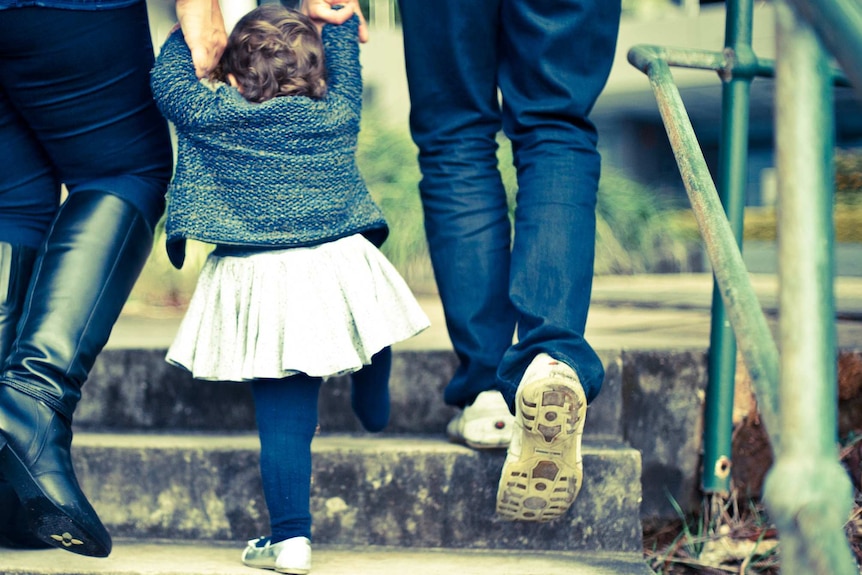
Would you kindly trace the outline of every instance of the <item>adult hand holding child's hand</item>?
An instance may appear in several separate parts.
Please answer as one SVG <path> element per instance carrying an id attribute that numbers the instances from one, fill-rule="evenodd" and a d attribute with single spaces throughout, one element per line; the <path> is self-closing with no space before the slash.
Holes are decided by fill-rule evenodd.
<path id="1" fill-rule="evenodd" d="M 354 14 L 358 16 L 360 21 L 359 28 L 359 41 L 363 43 L 368 41 L 369 37 L 367 23 L 359 5 L 358 0 L 305 0 L 302 5 L 303 12 L 313 20 L 317 22 L 323 22 L 333 24 L 341 24 L 345 22 Z"/>
<path id="2" fill-rule="evenodd" d="M 176 9 L 177 17 L 185 39 L 189 47 L 195 67 L 196 74 L 198 78 L 206 77 L 217 65 L 227 43 L 227 35 L 223 17 L 218 0 L 176 0 Z"/>

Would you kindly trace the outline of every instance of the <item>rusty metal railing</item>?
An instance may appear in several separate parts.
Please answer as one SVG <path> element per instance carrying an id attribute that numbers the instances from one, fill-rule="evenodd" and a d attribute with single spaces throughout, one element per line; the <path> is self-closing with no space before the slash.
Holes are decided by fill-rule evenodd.
<path id="1" fill-rule="evenodd" d="M 727 1 L 726 43 L 722 52 L 638 45 L 629 51 L 629 62 L 648 75 L 712 267 L 715 281 L 710 354 L 710 371 L 705 418 L 703 489 L 709 493 L 726 493 L 731 479 L 730 437 L 736 350 L 738 346 L 750 375 L 761 415 L 776 456 L 765 485 L 765 501 L 779 529 L 782 545 L 782 573 L 859 574 L 842 529 L 852 505 L 852 485 L 838 461 L 836 443 L 836 389 L 832 222 L 832 150 L 834 143 L 831 92 L 833 83 L 848 82 L 841 72 L 828 67 L 825 44 L 862 94 L 862 5 L 852 0 L 804 0 L 776 1 L 777 61 L 759 59 L 751 48 L 752 0 Z M 779 352 L 751 283 L 741 253 L 744 186 L 746 181 L 749 83 L 756 76 L 776 77 L 776 142 L 780 213 L 778 222 L 780 306 Z M 716 187 L 711 176 L 671 72 L 671 66 L 716 71 L 722 81 L 722 139 Z"/>

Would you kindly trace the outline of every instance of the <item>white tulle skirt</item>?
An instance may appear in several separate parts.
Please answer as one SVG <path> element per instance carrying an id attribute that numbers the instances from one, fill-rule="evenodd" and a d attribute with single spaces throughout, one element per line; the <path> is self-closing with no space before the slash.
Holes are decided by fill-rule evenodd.
<path id="1" fill-rule="evenodd" d="M 430 325 L 429 321 L 401 276 L 381 252 L 361 235 L 355 235 L 317 246 L 260 252 L 243 257 L 210 255 L 204 265 L 186 314 L 167 354 L 167 361 L 191 371 L 194 378 L 225 381 L 244 381 L 260 378 L 282 378 L 299 373 L 322 377 L 351 373 L 370 363 L 371 357 L 385 347 L 414 336 Z"/>

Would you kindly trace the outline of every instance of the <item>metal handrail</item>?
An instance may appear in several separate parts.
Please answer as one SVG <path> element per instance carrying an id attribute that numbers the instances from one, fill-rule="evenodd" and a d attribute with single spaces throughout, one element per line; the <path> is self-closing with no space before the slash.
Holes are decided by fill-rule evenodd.
<path id="1" fill-rule="evenodd" d="M 764 424 L 774 444 L 778 443 L 778 400 L 775 392 L 778 376 L 778 352 L 759 301 L 749 279 L 734 233 L 731 228 L 679 92 L 669 66 L 679 66 L 726 73 L 729 68 L 727 53 L 667 48 L 656 46 L 635 46 L 628 52 L 628 61 L 648 75 L 699 228 L 704 239 L 705 246 L 722 299 L 727 310 L 751 376 Z"/>
<path id="2" fill-rule="evenodd" d="M 838 460 L 834 434 L 837 425 L 832 225 L 832 150 L 834 143 L 831 85 L 847 82 L 841 73 L 829 67 L 823 44 L 829 48 L 862 94 L 862 5 L 846 0 L 800 0 L 776 1 L 777 61 L 759 60 L 751 48 L 752 0 L 728 0 L 726 42 L 723 53 L 637 45 L 629 51 L 629 61 L 648 75 L 713 269 L 715 281 L 705 432 L 704 490 L 715 492 L 727 491 L 730 473 L 730 435 L 736 348 L 737 343 L 751 377 L 760 412 L 776 456 L 765 485 L 765 501 L 780 531 L 783 573 L 858 574 L 843 528 L 852 505 L 852 486 Z M 751 77 L 776 76 L 776 125 L 777 163 L 781 208 L 778 223 L 781 357 L 753 288 L 741 256 L 742 200 L 747 169 L 748 92 Z M 717 71 L 723 82 L 722 137 L 718 177 L 721 195 L 710 175 L 669 66 L 683 66 Z"/>
<path id="3" fill-rule="evenodd" d="M 796 11 L 813 29 L 820 41 L 839 62 L 858 94 L 862 97 L 862 3 L 856 0 L 788 0 Z"/>

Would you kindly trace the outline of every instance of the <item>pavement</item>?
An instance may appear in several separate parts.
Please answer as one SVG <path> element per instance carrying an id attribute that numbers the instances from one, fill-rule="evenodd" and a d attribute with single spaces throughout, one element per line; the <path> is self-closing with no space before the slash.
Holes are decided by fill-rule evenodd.
<path id="1" fill-rule="evenodd" d="M 641 274 L 625 276 L 599 276 L 594 279 L 592 300 L 585 336 L 596 350 L 644 349 L 706 349 L 709 345 L 713 282 L 711 274 Z M 114 329 L 107 347 L 156 349 L 169 347 L 181 319 L 183 310 L 171 309 L 136 308 L 130 304 L 124 311 Z M 837 343 L 841 348 L 862 349 L 862 277 L 842 277 L 835 281 Z M 395 350 L 436 350 L 451 349 L 439 296 L 433 293 L 417 293 L 417 298 L 431 320 L 431 327 L 414 338 L 396 345 Z M 777 337 L 778 297 L 778 279 L 774 274 L 751 274 L 752 283 L 769 323 Z"/>
<path id="2" fill-rule="evenodd" d="M 448 549 L 411 549 L 370 547 L 350 548 L 314 545 L 313 575 L 351 575 L 373 573 L 380 575 L 436 575 L 454 573 L 461 575 L 645 575 L 652 573 L 637 554 L 506 551 L 483 551 Z M 236 542 L 196 544 L 163 542 L 146 544 L 117 540 L 110 556 L 104 560 L 84 557 L 59 550 L 18 551 L 4 555 L 2 571 L 5 575 L 259 575 L 268 572 L 239 565 Z"/>

